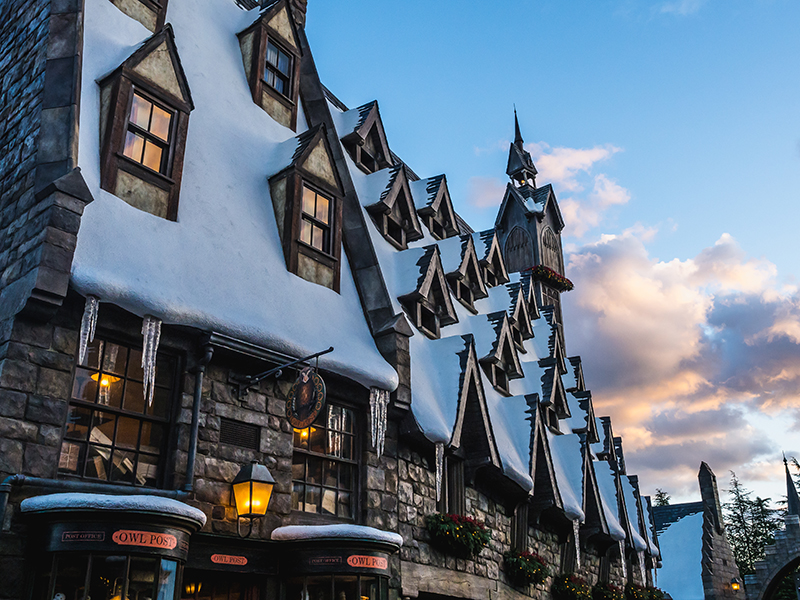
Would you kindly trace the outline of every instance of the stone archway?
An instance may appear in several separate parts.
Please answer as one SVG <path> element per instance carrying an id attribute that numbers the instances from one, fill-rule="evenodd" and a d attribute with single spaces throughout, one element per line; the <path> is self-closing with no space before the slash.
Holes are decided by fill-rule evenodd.
<path id="1" fill-rule="evenodd" d="M 786 528 L 775 535 L 775 543 L 765 548 L 765 558 L 755 564 L 756 573 L 745 577 L 745 584 L 748 600 L 768 600 L 783 577 L 800 564 L 800 518 L 796 515 L 787 515 L 785 518 Z"/>

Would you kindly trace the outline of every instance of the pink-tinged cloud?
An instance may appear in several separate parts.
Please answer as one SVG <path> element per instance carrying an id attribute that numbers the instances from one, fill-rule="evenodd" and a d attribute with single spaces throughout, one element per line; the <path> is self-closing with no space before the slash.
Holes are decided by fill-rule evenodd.
<path id="1" fill-rule="evenodd" d="M 474 176 L 469 179 L 468 184 L 468 200 L 469 204 L 478 208 L 485 208 L 498 207 L 502 202 L 507 184 L 496 178 Z"/>
<path id="2" fill-rule="evenodd" d="M 615 434 L 623 434 L 630 470 L 640 474 L 651 490 L 669 481 L 674 494 L 696 489 L 696 474 L 700 460 L 707 460 L 722 478 L 728 469 L 751 474 L 761 462 L 780 455 L 781 445 L 786 449 L 793 422 L 800 419 L 800 301 L 797 291 L 777 288 L 775 266 L 767 260 L 747 257 L 731 236 L 723 234 L 716 243 L 687 260 L 660 261 L 649 256 L 645 241 L 653 233 L 640 227 L 617 236 L 607 235 L 595 242 L 578 247 L 568 255 L 567 273 L 576 288 L 564 296 L 565 328 L 569 354 L 581 354 L 588 387 L 592 390 L 597 413 L 613 416 Z"/>
<path id="3" fill-rule="evenodd" d="M 540 181 L 553 183 L 557 190 L 564 191 L 579 191 L 584 189 L 584 183 L 580 180 L 580 176 L 591 172 L 596 163 L 605 160 L 622 150 L 612 145 L 596 146 L 592 148 L 576 148 L 560 147 L 552 148 L 544 142 L 527 144 L 525 147 L 531 154 L 539 174 L 536 178 Z"/>
<path id="4" fill-rule="evenodd" d="M 560 204 L 561 210 L 567 224 L 564 235 L 581 238 L 589 231 L 600 225 L 604 218 L 607 210 L 612 206 L 626 204 L 630 199 L 630 193 L 625 189 L 602 173 L 594 177 L 594 183 L 592 191 L 586 198 L 580 199 L 573 197 L 563 199 Z"/>

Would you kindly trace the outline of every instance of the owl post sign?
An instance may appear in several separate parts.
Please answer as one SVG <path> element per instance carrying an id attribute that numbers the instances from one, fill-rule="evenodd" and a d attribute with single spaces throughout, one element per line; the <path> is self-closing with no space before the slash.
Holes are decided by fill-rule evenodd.
<path id="1" fill-rule="evenodd" d="M 289 392 L 286 407 L 286 415 L 289 422 L 295 429 L 302 429 L 308 427 L 316 418 L 324 406 L 326 395 L 326 390 L 324 382 L 318 373 L 310 367 L 305 367 L 300 372 Z"/>

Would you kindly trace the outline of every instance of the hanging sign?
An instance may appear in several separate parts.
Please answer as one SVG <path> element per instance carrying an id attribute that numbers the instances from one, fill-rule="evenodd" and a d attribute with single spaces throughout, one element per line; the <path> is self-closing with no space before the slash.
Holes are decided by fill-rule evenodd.
<path id="1" fill-rule="evenodd" d="M 326 390 L 324 382 L 317 372 L 310 367 L 306 367 L 300 371 L 297 379 L 289 391 L 286 407 L 286 416 L 291 425 L 297 429 L 302 429 L 312 424 L 325 404 Z"/>

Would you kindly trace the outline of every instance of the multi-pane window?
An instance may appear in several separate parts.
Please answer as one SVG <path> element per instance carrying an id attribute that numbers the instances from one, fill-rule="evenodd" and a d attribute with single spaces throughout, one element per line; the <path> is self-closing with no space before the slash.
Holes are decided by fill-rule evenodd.
<path id="1" fill-rule="evenodd" d="M 159 173 L 166 174 L 168 170 L 173 112 L 163 107 L 143 96 L 138 91 L 134 91 L 123 152 L 125 156 Z"/>
<path id="2" fill-rule="evenodd" d="M 332 203 L 331 199 L 309 188 L 304 186 L 302 194 L 302 210 L 300 240 L 318 250 L 330 254 L 331 250 L 331 211 Z"/>
<path id="3" fill-rule="evenodd" d="M 291 57 L 271 41 L 267 41 L 265 79 L 267 84 L 283 95 L 288 96 L 290 93 L 290 86 L 291 78 L 290 74 L 291 64 Z"/>
<path id="4" fill-rule="evenodd" d="M 293 486 L 292 497 L 292 509 L 347 518 L 352 518 L 357 474 L 355 419 L 354 411 L 348 408 L 328 404 L 312 425 L 304 429 L 294 429 L 294 447 L 292 471 Z"/>
<path id="5" fill-rule="evenodd" d="M 63 474 L 142 486 L 156 486 L 159 479 L 162 455 L 166 441 L 175 369 L 174 358 L 159 355 L 156 365 L 156 377 L 153 401 L 148 405 L 143 394 L 143 372 L 141 364 L 142 350 L 96 339 L 88 348 L 85 359 L 75 370 L 67 423 L 59 463 L 59 472 Z"/>

